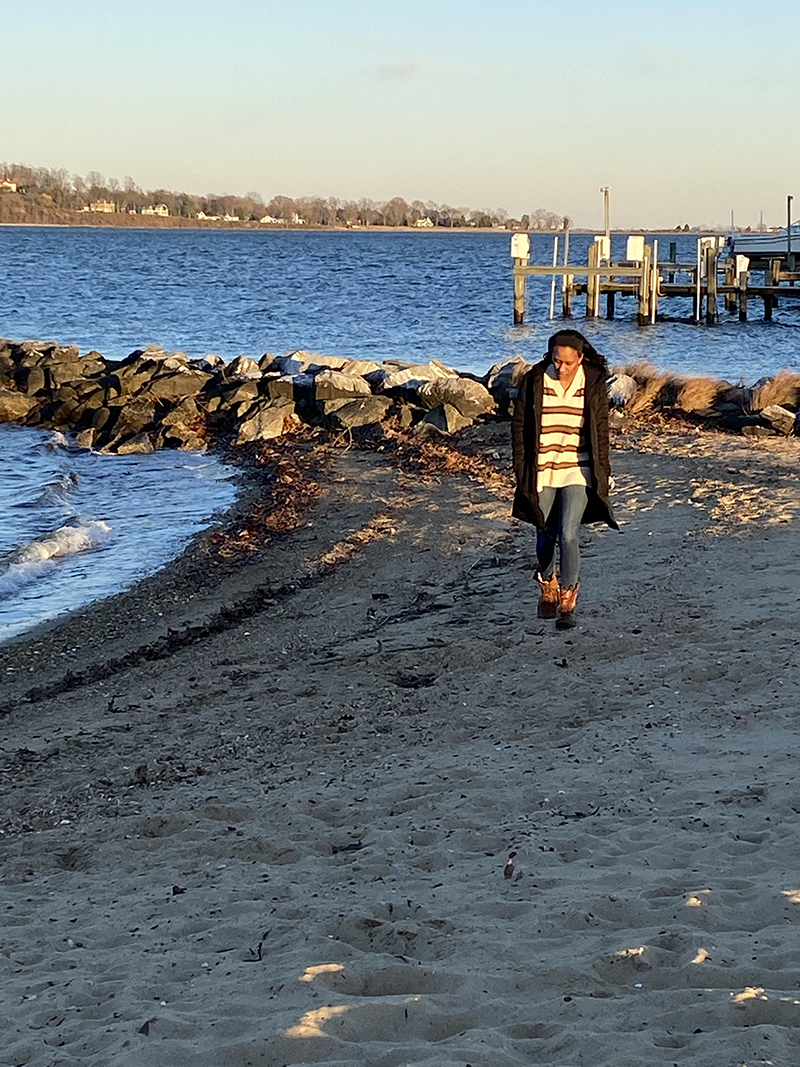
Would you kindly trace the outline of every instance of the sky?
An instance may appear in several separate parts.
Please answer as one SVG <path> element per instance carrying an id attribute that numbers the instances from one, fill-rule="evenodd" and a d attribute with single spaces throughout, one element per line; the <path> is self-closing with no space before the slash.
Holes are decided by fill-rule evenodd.
<path id="1" fill-rule="evenodd" d="M 798 0 L 776 0 L 761 10 L 749 0 L 491 0 L 137 0 L 0 0 L 0 47 L 6 60 L 0 97 L 0 160 L 135 180 L 140 186 L 198 193 L 227 193 L 387 200 L 395 196 L 473 208 L 505 209 L 515 218 L 541 207 L 571 217 L 577 226 L 603 228 L 602 186 L 610 186 L 612 226 L 624 227 L 729 224 L 732 210 L 739 226 L 785 222 L 787 193 L 800 195 L 800 141 L 795 128 L 800 98 L 800 66 L 785 43 L 796 38 Z"/>

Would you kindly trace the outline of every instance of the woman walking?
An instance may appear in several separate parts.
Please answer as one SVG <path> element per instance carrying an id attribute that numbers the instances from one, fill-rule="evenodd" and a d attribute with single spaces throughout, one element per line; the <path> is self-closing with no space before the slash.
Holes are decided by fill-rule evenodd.
<path id="1" fill-rule="evenodd" d="M 580 564 L 578 535 L 580 524 L 600 521 L 617 530 L 608 498 L 610 474 L 606 361 L 583 335 L 574 330 L 562 330 L 550 338 L 546 357 L 523 376 L 513 414 L 513 453 L 516 482 L 513 516 L 537 526 L 537 578 L 541 590 L 537 616 L 556 620 L 559 629 L 573 628 L 579 587 Z M 556 576 L 556 545 L 560 555 L 560 576 Z"/>

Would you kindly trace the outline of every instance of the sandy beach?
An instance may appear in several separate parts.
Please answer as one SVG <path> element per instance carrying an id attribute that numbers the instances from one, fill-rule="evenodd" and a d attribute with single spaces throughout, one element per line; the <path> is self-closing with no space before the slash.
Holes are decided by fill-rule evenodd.
<path id="1" fill-rule="evenodd" d="M 618 426 L 613 437 L 614 504 L 622 530 L 585 529 L 579 627 L 565 633 L 536 618 L 532 531 L 511 519 L 509 424 L 491 422 L 466 431 L 458 451 L 435 445 L 428 456 L 339 446 L 312 460 L 289 442 L 271 495 L 284 495 L 278 519 L 251 493 L 227 530 L 200 538 L 192 552 L 139 587 L 0 648 L 2 932 L 0 1064 L 42 1067 L 280 1067 L 291 1064 L 468 1067 L 550 1064 L 560 1067 L 789 1067 L 800 1062 L 800 787 L 797 780 L 800 603 L 798 438 L 739 438 L 656 421 Z M 289 504 L 304 469 L 314 483 L 293 513 Z"/>

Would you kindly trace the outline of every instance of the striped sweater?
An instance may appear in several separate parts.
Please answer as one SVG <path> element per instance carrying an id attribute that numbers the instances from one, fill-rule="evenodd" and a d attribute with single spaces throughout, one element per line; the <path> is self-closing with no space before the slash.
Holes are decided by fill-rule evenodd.
<path id="1" fill-rule="evenodd" d="M 580 365 L 571 383 L 565 388 L 555 375 L 551 364 L 545 371 L 543 382 L 542 415 L 538 454 L 537 492 L 547 487 L 560 488 L 570 485 L 591 485 L 591 465 L 585 435 L 584 399 L 585 379 L 584 368 Z"/>

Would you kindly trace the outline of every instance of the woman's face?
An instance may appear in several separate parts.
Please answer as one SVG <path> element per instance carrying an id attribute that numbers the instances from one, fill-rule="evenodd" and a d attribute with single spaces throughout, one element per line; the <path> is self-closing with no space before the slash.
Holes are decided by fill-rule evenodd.
<path id="1" fill-rule="evenodd" d="M 556 346 L 552 353 L 552 361 L 556 376 L 561 383 L 569 385 L 573 379 L 583 359 L 583 355 L 573 348 L 565 346 Z"/>

